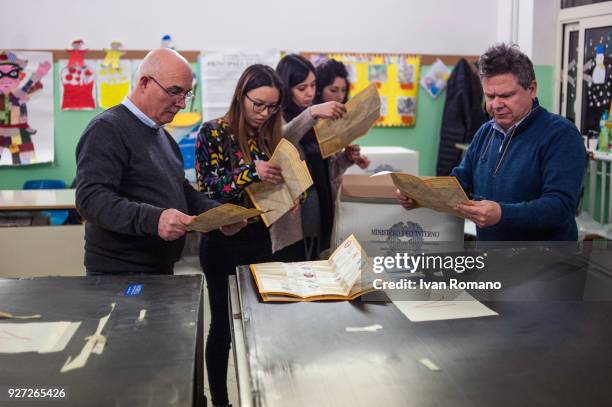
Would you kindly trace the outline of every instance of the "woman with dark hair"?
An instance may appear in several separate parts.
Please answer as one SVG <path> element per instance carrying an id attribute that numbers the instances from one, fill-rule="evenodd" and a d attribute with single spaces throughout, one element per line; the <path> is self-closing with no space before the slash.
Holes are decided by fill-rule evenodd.
<path id="1" fill-rule="evenodd" d="M 333 224 L 334 202 L 341 176 L 360 156 L 358 151 L 347 149 L 335 156 L 323 160 L 313 127 L 318 119 L 337 119 L 343 116 L 346 111 L 344 104 L 334 101 L 312 105 L 315 96 L 316 82 L 315 69 L 311 62 L 302 56 L 291 53 L 280 60 L 276 70 L 284 82 L 286 97 L 283 102 L 283 118 L 287 124 L 283 128 L 283 135 L 297 146 L 301 155 L 307 162 L 314 184 L 306 193 L 306 197 L 301 206 L 278 220 L 270 230 L 273 239 L 280 243 L 281 251 L 275 254 L 279 261 L 296 261 L 318 259 L 321 251 L 329 249 Z"/>
<path id="2" fill-rule="evenodd" d="M 319 64 L 316 68 L 316 92 L 314 102 L 316 104 L 323 103 L 329 101 L 336 101 L 342 103 L 347 103 L 350 86 L 349 75 L 345 65 L 341 62 L 334 59 L 329 59 Z"/>
<path id="3" fill-rule="evenodd" d="M 316 91 L 314 103 L 318 104 L 333 101 L 344 103 L 348 102 L 350 85 L 349 76 L 346 66 L 341 62 L 334 59 L 329 59 L 319 64 L 316 68 Z M 353 159 L 355 164 L 362 169 L 366 169 L 370 165 L 370 160 L 365 156 L 360 156 L 360 146 L 356 144 L 348 145 L 346 149 Z"/>
<path id="4" fill-rule="evenodd" d="M 267 162 L 282 136 L 282 120 L 279 112 L 283 97 L 283 83 L 273 69 L 264 65 L 252 65 L 245 70 L 239 80 L 228 113 L 223 117 L 202 124 L 196 143 L 196 170 L 199 187 L 209 198 L 222 202 L 252 207 L 244 190 L 249 185 L 255 182 L 282 183 L 282 176 L 279 168 Z M 228 276 L 234 273 L 237 265 L 272 261 L 270 233 L 259 216 L 231 238 L 216 231 L 203 235 L 200 250 L 200 262 L 206 277 L 211 313 L 211 322 L 206 347 L 206 362 L 213 407 L 229 405 L 226 382 L 229 351 L 231 341 L 228 310 Z"/>

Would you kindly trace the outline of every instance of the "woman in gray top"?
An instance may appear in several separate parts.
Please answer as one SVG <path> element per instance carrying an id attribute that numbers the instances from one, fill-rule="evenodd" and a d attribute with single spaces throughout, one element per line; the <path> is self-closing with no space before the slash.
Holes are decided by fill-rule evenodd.
<path id="1" fill-rule="evenodd" d="M 318 118 L 337 119 L 343 116 L 346 111 L 344 104 L 334 101 L 313 105 L 316 86 L 315 67 L 305 58 L 294 53 L 284 57 L 279 63 L 276 70 L 284 82 L 286 96 L 282 105 L 283 118 L 286 123 L 283 129 L 283 135 L 297 146 L 303 159 L 307 162 L 314 184 L 306 193 L 306 197 L 298 210 L 288 213 L 276 222 L 270 230 L 273 245 L 278 242 L 277 247 L 273 247 L 277 259 L 281 261 L 299 261 L 319 258 L 320 252 L 330 247 L 331 233 L 333 222 L 333 207 L 336 193 L 342 174 L 354 163 L 359 154 L 358 150 L 347 149 L 342 153 L 326 159 L 322 158 L 313 127 Z"/>

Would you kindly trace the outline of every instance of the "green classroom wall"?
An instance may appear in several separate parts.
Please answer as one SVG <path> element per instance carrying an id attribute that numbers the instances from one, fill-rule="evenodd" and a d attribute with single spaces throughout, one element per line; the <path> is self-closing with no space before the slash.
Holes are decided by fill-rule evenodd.
<path id="1" fill-rule="evenodd" d="M 61 111 L 59 96 L 59 70 L 56 62 L 54 69 L 55 162 L 51 164 L 41 164 L 19 167 L 0 167 L 0 189 L 21 189 L 24 182 L 31 179 L 62 179 L 69 185 L 72 181 L 76 172 L 75 149 L 81 134 L 88 123 L 100 111 Z M 359 140 L 359 144 L 366 146 L 400 146 L 419 151 L 419 167 L 420 175 L 435 175 L 440 128 L 445 98 L 445 93 L 435 100 L 419 88 L 416 125 L 411 128 L 373 128 L 366 136 Z M 550 111 L 553 104 L 553 67 L 546 65 L 535 66 L 536 76 L 538 80 L 538 96 L 541 104 Z M 196 111 L 200 105 L 199 91 L 195 103 Z M 421 75 L 428 73 L 429 66 L 423 66 Z"/>

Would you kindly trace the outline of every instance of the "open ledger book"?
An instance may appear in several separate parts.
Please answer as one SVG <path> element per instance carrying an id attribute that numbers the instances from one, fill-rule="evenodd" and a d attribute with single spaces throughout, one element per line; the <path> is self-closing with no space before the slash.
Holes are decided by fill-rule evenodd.
<path id="1" fill-rule="evenodd" d="M 322 157 L 327 158 L 342 150 L 356 139 L 366 134 L 380 116 L 380 110 L 381 104 L 379 95 L 375 85 L 371 84 L 348 101 L 346 105 L 347 112 L 342 118 L 335 120 L 326 119 L 318 121 L 315 127 L 315 132 L 320 148 Z"/>
<path id="2" fill-rule="evenodd" d="M 244 208 L 244 207 L 232 204 L 223 204 L 204 212 L 196 217 L 195 221 L 188 226 L 186 230 L 193 231 L 197 231 L 205 233 L 218 229 L 223 226 L 233 224 L 259 215 L 263 213 L 261 210 L 253 208 Z"/>
<path id="3" fill-rule="evenodd" d="M 250 269 L 255 280 L 259 292 L 264 302 L 276 301 L 352 300 L 368 292 L 375 290 L 371 281 L 372 273 L 372 265 L 370 260 L 355 237 L 351 234 L 332 254 L 328 260 L 288 263 L 273 262 L 269 263 L 251 264 Z"/>
<path id="4" fill-rule="evenodd" d="M 266 226 L 270 226 L 283 215 L 289 211 L 296 199 L 313 184 L 313 182 L 306 163 L 300 159 L 299 152 L 293 144 L 285 139 L 281 139 L 272 156 L 269 161 L 281 168 L 283 180 L 281 184 L 275 185 L 263 182 L 256 182 L 247 187 L 246 191 L 256 208 L 263 212 L 261 216 Z"/>
<path id="5" fill-rule="evenodd" d="M 424 207 L 461 217 L 463 217 L 453 209 L 456 204 L 467 202 L 469 199 L 466 194 L 461 185 L 456 178 L 451 176 L 431 177 L 421 177 L 404 173 L 393 173 L 385 172 L 390 175 L 395 185 L 400 191 L 414 200 L 419 207 Z M 374 176 L 384 175 L 384 172 L 379 172 Z"/>

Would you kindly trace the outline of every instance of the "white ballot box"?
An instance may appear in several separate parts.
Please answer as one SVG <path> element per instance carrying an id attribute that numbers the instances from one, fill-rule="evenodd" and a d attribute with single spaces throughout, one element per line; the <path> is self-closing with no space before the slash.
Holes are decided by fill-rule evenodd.
<path id="1" fill-rule="evenodd" d="M 419 152 L 402 147 L 384 146 L 386 147 L 366 146 L 361 146 L 361 154 L 367 156 L 371 162 L 370 166 L 365 170 L 360 169 L 358 166 L 354 165 L 347 170 L 346 174 L 374 174 L 381 171 L 399 172 L 403 172 L 415 175 L 419 175 Z"/>
<path id="2" fill-rule="evenodd" d="M 452 250 L 462 250 L 464 238 L 464 219 L 424 208 L 409 210 L 404 209 L 395 198 L 395 188 L 389 175 L 373 177 L 366 175 L 345 175 L 336 201 L 332 244 L 333 248 L 353 233 L 371 258 L 372 256 L 391 256 L 402 252 L 425 253 L 434 253 Z"/>

